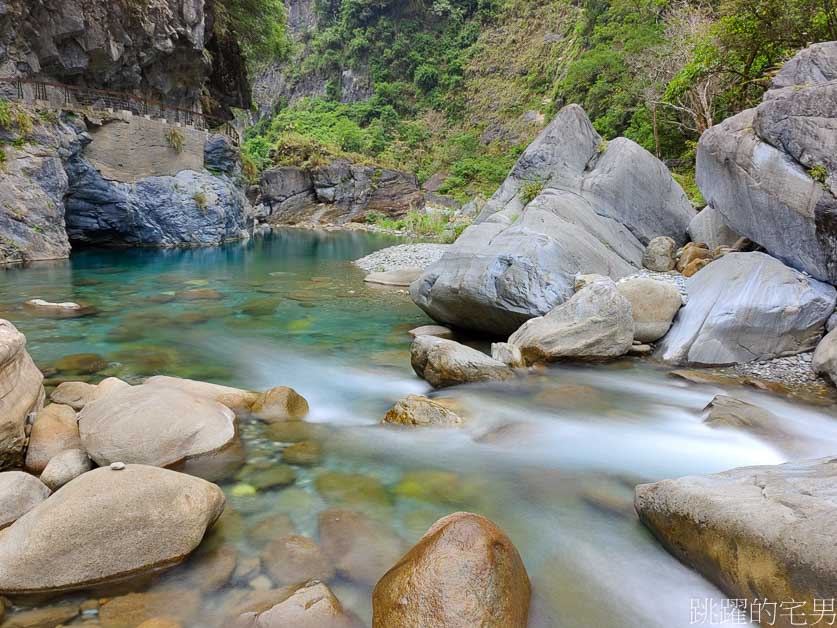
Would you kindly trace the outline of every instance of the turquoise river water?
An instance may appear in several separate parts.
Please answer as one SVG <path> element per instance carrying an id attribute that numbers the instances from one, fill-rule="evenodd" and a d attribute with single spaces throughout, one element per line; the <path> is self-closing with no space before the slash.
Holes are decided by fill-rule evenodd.
<path id="1" fill-rule="evenodd" d="M 208 585 L 206 573 L 225 571 L 217 551 L 237 554 L 240 563 L 263 552 L 265 542 L 292 531 L 317 538 L 317 513 L 333 505 L 360 511 L 382 521 L 410 545 L 439 517 L 462 509 L 482 513 L 501 525 L 519 549 L 533 583 L 532 627 L 688 627 L 692 600 L 724 597 L 715 587 L 668 555 L 639 523 L 631 505 L 636 483 L 785 460 L 771 445 L 739 432 L 711 429 L 702 423 L 700 411 L 720 389 L 686 383 L 638 360 L 597 367 L 556 367 L 515 383 L 456 388 L 439 394 L 456 400 L 471 419 L 463 429 L 402 430 L 380 427 L 380 419 L 398 397 L 430 390 L 409 368 L 409 328 L 430 322 L 402 290 L 365 285 L 350 261 L 395 242 L 390 238 L 359 233 L 290 230 L 215 249 L 80 251 L 69 261 L 38 264 L 0 274 L 0 316 L 10 319 L 27 335 L 29 350 L 48 377 L 47 383 L 116 375 L 134 383 L 153 374 L 170 374 L 253 389 L 290 385 L 308 399 L 312 412 L 303 437 L 323 444 L 324 456 L 314 466 L 294 466 L 281 482 L 254 481 L 280 465 L 282 450 L 299 435 L 274 433 L 254 420 L 240 426 L 249 466 L 221 484 L 229 499 L 222 523 L 206 543 L 216 553 L 206 552 L 148 586 L 150 591 L 188 590 L 194 603 L 180 608 L 185 626 L 219 626 L 246 590 L 271 586 L 257 571 Z M 821 443 L 837 443 L 837 432 L 825 412 L 753 391 L 737 390 L 735 394 L 769 408 L 801 433 L 816 433 Z M 35 317 L 21 306 L 27 298 L 82 302 L 95 310 L 89 317 L 59 320 Z M 338 576 L 330 584 L 343 603 L 368 623 L 371 619 L 370 586 Z M 82 352 L 93 366 L 73 373 L 60 358 Z M 208 298 L 190 301 L 188 290 L 202 290 Z M 372 558 L 378 550 L 372 542 L 366 550 Z"/>

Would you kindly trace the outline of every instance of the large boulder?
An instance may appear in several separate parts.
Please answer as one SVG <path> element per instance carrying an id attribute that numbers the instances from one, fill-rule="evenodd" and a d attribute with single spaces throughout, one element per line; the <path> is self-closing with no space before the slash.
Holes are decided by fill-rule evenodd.
<path id="1" fill-rule="evenodd" d="M 790 355 L 812 350 L 822 337 L 825 322 L 833 311 L 837 293 L 833 287 L 805 276 L 764 253 L 730 253 L 713 262 L 687 281 L 689 303 L 682 308 L 671 329 L 658 346 L 657 354 L 665 361 L 678 364 L 725 365 Z"/>
<path id="2" fill-rule="evenodd" d="M 20 471 L 10 471 L 0 473 L 0 529 L 5 528 L 45 500 L 50 494 L 50 489 L 34 476 Z"/>
<path id="3" fill-rule="evenodd" d="M 682 297 L 675 285 L 671 283 L 640 277 L 623 280 L 617 284 L 617 290 L 630 302 L 634 324 L 634 339 L 642 343 L 653 342 L 664 336 L 669 329 L 675 316 L 683 304 Z"/>
<path id="4" fill-rule="evenodd" d="M 485 628 L 525 628 L 527 624 L 531 590 L 525 567 L 515 547 L 503 531 L 486 518 L 470 513 L 455 513 L 437 521 L 413 547 L 378 581 L 373 594 L 373 628 L 418 628 L 426 626 L 444 626 L 448 628 L 469 628 L 476 625 Z"/>
<path id="5" fill-rule="evenodd" d="M 626 354 L 634 339 L 634 324 L 629 300 L 624 297 L 610 279 L 591 283 L 583 288 L 567 301 L 542 317 L 534 318 L 523 324 L 509 339 L 509 344 L 519 348 L 525 361 L 530 364 L 547 361 L 576 358 L 580 359 L 617 357 Z"/>
<path id="6" fill-rule="evenodd" d="M 837 528 L 837 499 L 834 488 L 837 477 L 837 459 L 825 459 L 773 466 L 741 468 L 715 475 L 688 477 L 637 486 L 635 506 L 641 520 L 671 553 L 715 583 L 731 598 L 780 603 L 791 600 L 804 605 L 806 614 L 816 599 L 830 599 L 837 588 L 837 546 L 833 543 Z M 785 617 L 779 626 L 791 626 Z"/>
<path id="7" fill-rule="evenodd" d="M 79 414 L 79 427 L 82 444 L 89 455 L 98 465 L 103 466 L 116 462 L 132 463 L 168 467 L 189 461 L 193 463 L 203 458 L 211 458 L 220 451 L 231 446 L 237 440 L 235 417 L 231 410 L 218 402 L 189 394 L 179 389 L 150 384 L 143 384 L 118 391 L 85 406 Z"/>
<path id="8" fill-rule="evenodd" d="M 0 536 L 0 593 L 7 595 L 71 591 L 157 572 L 178 564 L 198 546 L 206 531 L 220 515 L 224 507 L 224 495 L 218 487 L 198 478 L 168 470 L 139 465 L 130 465 L 118 471 L 103 467 L 81 475 L 18 520 Z"/>
<path id="9" fill-rule="evenodd" d="M 146 379 L 144 384 L 178 389 L 190 395 L 215 401 L 231 409 L 239 415 L 249 413 L 252 405 L 259 397 L 259 393 L 252 391 L 201 381 L 161 375 Z"/>
<path id="10" fill-rule="evenodd" d="M 689 235 L 693 242 L 704 243 L 713 250 L 721 246 L 733 246 L 739 239 L 739 235 L 727 226 L 721 213 L 711 206 L 707 206 L 692 219 L 688 229 Z"/>
<path id="11" fill-rule="evenodd" d="M 837 283 L 837 157 L 833 149 L 837 139 L 837 41 L 815 45 L 797 54 L 776 77 L 772 89 L 767 92 L 761 104 L 728 119 L 704 133 L 698 145 L 696 177 L 703 196 L 721 215 L 730 228 L 760 245 L 782 261 L 823 281 Z"/>
<path id="12" fill-rule="evenodd" d="M 26 338 L 9 321 L 0 319 L 0 470 L 22 465 L 26 439 L 25 424 L 30 413 L 36 412 L 42 407 L 44 399 L 43 376 L 26 350 Z"/>
<path id="13" fill-rule="evenodd" d="M 419 336 L 413 342 L 411 348 L 411 363 L 416 374 L 437 388 L 452 386 L 459 384 L 511 379 L 515 372 L 507 365 L 477 350 L 454 341 L 431 336 Z"/>
<path id="14" fill-rule="evenodd" d="M 812 361 L 812 367 L 815 372 L 821 374 L 828 376 L 835 385 L 837 385 L 837 327 L 827 334 L 817 346 Z"/>
<path id="15" fill-rule="evenodd" d="M 42 409 L 37 415 L 31 429 L 30 439 L 25 460 L 25 466 L 26 470 L 37 475 L 43 471 L 51 459 L 64 451 L 81 447 L 76 413 L 70 406 L 55 404 L 50 404 Z"/>
<path id="16" fill-rule="evenodd" d="M 656 236 L 669 236 L 681 245 L 686 240 L 686 230 L 695 212 L 684 193 L 660 161 L 624 137 L 607 143 L 597 134 L 583 110 L 576 105 L 565 107 L 523 154 L 502 185 L 486 205 L 478 218 L 425 274 L 411 286 L 412 300 L 438 321 L 496 334 L 509 334 L 530 318 L 543 315 L 572 296 L 574 279 L 579 272 L 621 277 L 640 269 L 645 245 Z"/>

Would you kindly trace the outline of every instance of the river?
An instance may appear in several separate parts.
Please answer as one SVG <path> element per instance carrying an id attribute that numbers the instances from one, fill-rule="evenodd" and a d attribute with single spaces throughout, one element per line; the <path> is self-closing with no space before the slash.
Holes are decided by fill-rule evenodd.
<path id="1" fill-rule="evenodd" d="M 556 366 L 519 382 L 456 388 L 439 394 L 456 400 L 470 419 L 463 429 L 394 430 L 377 425 L 388 407 L 401 396 L 430 391 L 409 369 L 409 328 L 430 322 L 402 290 L 365 285 L 350 261 L 395 242 L 392 238 L 361 233 L 290 230 L 215 249 L 80 251 L 69 260 L 8 270 L 0 278 L 0 317 L 10 318 L 27 336 L 30 353 L 53 382 L 72 377 L 54 368 L 63 355 L 97 353 L 108 365 L 91 379 L 113 374 L 133 382 L 158 372 L 254 389 L 283 385 L 295 387 L 311 404 L 311 437 L 324 444 L 324 458 L 314 466 L 295 468 L 296 482 L 247 494 L 247 474 L 221 483 L 228 497 L 225 533 L 213 541 L 247 556 L 263 552 L 250 533 L 258 524 L 287 514 L 298 533 L 316 537 L 317 513 L 335 502 L 380 519 L 411 544 L 440 516 L 463 509 L 484 514 L 503 527 L 520 551 L 534 586 L 531 627 L 590 628 L 690 626 L 690 608 L 698 601 L 726 597 L 706 581 L 668 555 L 639 522 L 632 508 L 633 488 L 638 483 L 785 460 L 781 453 L 750 435 L 703 425 L 700 411 L 721 389 L 691 384 L 669 376 L 664 369 L 636 359 L 592 367 Z M 786 418 L 791 429 L 837 443 L 833 420 L 815 407 L 792 405 L 767 393 L 736 389 L 734 394 Z M 277 465 L 287 441 L 278 441 L 258 422 L 246 422 L 241 428 L 250 469 L 263 470 Z M 56 320 L 35 317 L 21 306 L 27 298 L 82 302 L 96 311 L 85 318 Z M 236 589 L 248 589 L 246 580 L 204 594 L 199 612 L 186 626 L 218 625 Z M 371 620 L 370 588 L 338 578 L 332 586 L 341 600 L 367 622 Z M 317 478 L 326 473 L 364 486 L 350 495 L 318 492 Z M 176 569 L 151 588 L 194 587 L 194 561 Z M 188 290 L 214 291 L 211 299 L 185 300 Z"/>

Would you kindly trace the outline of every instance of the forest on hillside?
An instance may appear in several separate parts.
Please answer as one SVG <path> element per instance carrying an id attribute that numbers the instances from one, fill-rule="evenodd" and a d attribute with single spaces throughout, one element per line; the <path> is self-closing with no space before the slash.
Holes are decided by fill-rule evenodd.
<path id="1" fill-rule="evenodd" d="M 315 0 L 317 27 L 296 41 L 286 33 L 281 0 L 235 0 L 262 3 L 273 21 L 262 21 L 257 29 L 246 29 L 247 37 L 261 41 L 250 47 L 254 74 L 266 64 L 283 63 L 291 81 L 315 75 L 326 78 L 326 94 L 281 106 L 274 117 L 263 118 L 249 131 L 246 145 L 251 174 L 276 163 L 312 166 L 336 155 L 415 172 L 422 181 L 439 172 L 445 175 L 440 191 L 464 201 L 476 193 L 491 194 L 525 146 L 562 106 L 576 102 L 585 108 L 599 134 L 608 139 L 624 135 L 668 162 L 696 204 L 701 202 L 692 177 L 695 142 L 704 130 L 758 101 L 779 65 L 811 42 L 837 39 L 837 7 L 833 0 L 579 0 L 410 0 Z M 373 97 L 359 102 L 340 102 L 340 73 L 349 67 L 369 73 L 373 86 Z"/>

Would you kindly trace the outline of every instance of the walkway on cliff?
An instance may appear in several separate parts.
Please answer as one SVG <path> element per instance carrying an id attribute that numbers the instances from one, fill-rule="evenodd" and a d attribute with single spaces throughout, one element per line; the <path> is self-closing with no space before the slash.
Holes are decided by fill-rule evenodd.
<path id="1" fill-rule="evenodd" d="M 129 111 L 133 114 L 166 121 L 170 123 L 227 135 L 237 144 L 240 140 L 239 133 L 232 124 L 220 118 L 208 115 L 196 110 L 182 108 L 130 93 L 102 90 L 24 78 L 0 78 L 0 98 L 21 101 L 34 104 L 44 103 L 53 108 L 88 110 L 107 112 Z"/>

